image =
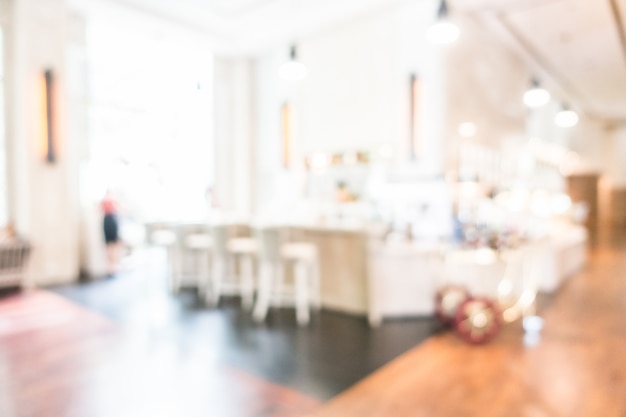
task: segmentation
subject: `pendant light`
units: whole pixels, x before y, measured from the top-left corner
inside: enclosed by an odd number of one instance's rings
[[[539,81],[534,77],[531,82],[531,88],[524,93],[523,100],[525,105],[530,108],[536,108],[541,107],[547,104],[550,100],[550,93],[546,89],[542,88]]]
[[[569,107],[563,104],[561,111],[557,113],[554,120],[556,125],[563,128],[569,128],[573,127],[577,125],[579,121],[579,117],[577,113],[569,108]]]
[[[280,77],[288,81],[299,81],[305,78],[308,72],[306,66],[302,63],[297,60],[297,50],[294,44],[290,49],[290,59],[286,62],[280,67],[279,72]]]
[[[458,26],[449,20],[449,9],[446,0],[441,0],[440,6],[438,12],[438,16],[437,21],[430,26],[427,31],[427,36],[429,41],[434,44],[441,45],[450,44],[456,41],[461,33]]]

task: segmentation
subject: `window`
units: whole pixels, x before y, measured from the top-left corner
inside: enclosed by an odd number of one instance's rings
[[[89,166],[85,172],[90,179],[82,188],[96,199],[109,187],[124,199],[122,203],[140,220],[166,220],[189,221],[202,219],[207,213],[206,190],[213,182],[213,147],[212,128],[213,124],[212,55],[198,43],[181,41],[176,38],[148,36],[146,32],[127,30],[112,31],[106,27],[100,28],[96,26],[90,29],[89,48],[90,99],[89,114],[90,146]]]

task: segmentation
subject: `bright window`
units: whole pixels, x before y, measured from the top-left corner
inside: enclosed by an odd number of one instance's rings
[[[89,179],[83,182],[83,198],[98,200],[108,187],[122,197],[122,205],[139,220],[165,220],[190,221],[203,219],[207,212],[206,191],[213,181],[213,116],[212,55],[198,44],[182,42],[137,31],[123,30],[111,31],[109,27],[93,26],[88,34],[90,89],[89,123],[90,137],[89,162],[82,174]]]

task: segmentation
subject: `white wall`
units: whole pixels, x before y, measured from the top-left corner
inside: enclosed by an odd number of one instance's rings
[[[282,105],[287,101],[292,105],[293,129],[292,173],[301,170],[306,155],[318,151],[330,152],[363,151],[376,152],[383,145],[392,145],[397,162],[407,162],[409,157],[410,74],[415,72],[420,80],[420,108],[422,112],[417,129],[425,151],[417,164],[426,172],[433,174],[441,171],[441,139],[442,129],[440,84],[439,51],[426,42],[425,31],[435,17],[437,2],[428,0],[405,5],[376,14],[370,14],[297,41],[298,57],[307,66],[309,73],[306,79],[295,84],[279,79],[278,69],[288,56],[289,44],[283,44],[267,51],[257,59],[255,83],[255,98],[257,167],[256,184],[259,190],[259,205],[275,194],[285,172],[281,162],[281,143],[280,114]]]
[[[8,166],[10,162],[7,143],[7,116],[10,111],[7,107],[6,98],[6,92],[11,90],[11,85],[7,85],[6,74],[6,62],[10,55],[11,48],[6,37],[10,36],[11,26],[11,18],[12,4],[8,2],[2,2],[0,5],[0,25],[2,29],[2,55],[1,59],[2,65],[2,82],[1,80],[3,97],[0,98],[2,101],[1,109],[2,113],[0,121],[0,145],[3,149],[0,149],[0,225],[4,225],[9,219],[9,202],[8,204],[10,186],[8,182],[9,171]]]
[[[394,142],[397,137],[397,125],[394,121],[394,113],[397,109],[394,92],[394,70],[393,29],[393,16],[386,14],[376,18],[355,22],[301,43],[300,48],[302,61],[307,63],[309,74],[294,98],[294,108],[298,113],[297,138],[300,155],[320,150],[335,151],[370,149],[381,143]]]
[[[70,97],[76,97],[76,91],[70,94],[68,88],[68,62],[76,62],[68,57],[69,45],[81,46],[80,25],[75,25],[77,17],[69,17],[64,0],[12,0],[8,19],[10,28],[7,34],[7,84],[11,86],[7,93],[7,134],[9,159],[10,215],[20,233],[30,239],[34,246],[31,264],[31,277],[38,285],[71,281],[78,276],[79,263],[78,202],[78,142],[84,135],[84,119],[75,108],[71,118],[67,116],[72,106]],[[56,85],[55,104],[56,114],[57,162],[48,165],[44,160],[40,137],[41,121],[38,115],[40,110],[39,77],[45,69],[53,69]]]

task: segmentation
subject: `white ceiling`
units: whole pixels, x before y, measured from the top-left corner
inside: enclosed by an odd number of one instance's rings
[[[589,115],[605,119],[626,120],[626,55],[621,44],[609,0],[448,0],[454,12],[494,16],[522,50],[523,54],[540,73],[550,78],[569,101]],[[427,0],[99,0],[124,5],[178,22],[209,35],[225,51],[254,54],[278,42],[290,42],[327,26],[344,22],[364,14],[383,10],[404,2]],[[615,0],[621,9],[622,21],[626,26],[626,0]],[[80,3],[88,0],[72,0]]]
[[[278,42],[291,42],[311,32],[321,30],[326,26],[343,22],[367,13],[379,11],[408,0],[71,0],[74,5],[83,6],[87,3],[106,3],[126,6],[132,10],[143,12],[181,24],[211,37],[224,53],[254,54]]]
[[[461,10],[468,12],[478,12],[495,16],[539,72],[558,84],[563,96],[590,116],[604,119],[626,121],[626,52],[620,41],[619,33],[611,7],[611,0],[457,0],[454,4]],[[626,26],[626,0],[616,0],[621,12],[622,21]]]

